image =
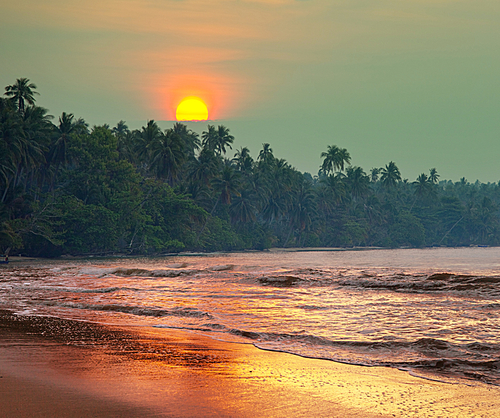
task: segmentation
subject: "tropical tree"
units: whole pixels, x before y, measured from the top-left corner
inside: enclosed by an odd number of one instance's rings
[[[320,179],[320,187],[318,191],[318,196],[319,202],[318,202],[324,213],[330,216],[334,214],[334,209],[343,202],[346,196],[346,186],[343,179],[344,175],[340,173],[335,174],[331,174]]]
[[[243,189],[239,195],[237,193],[232,200],[229,210],[230,215],[233,222],[238,222],[242,223],[255,222],[256,218],[257,208],[255,204],[257,200],[255,195],[252,190]]]
[[[269,143],[264,143],[263,146],[262,150],[260,151],[257,159],[261,167],[271,167],[273,164],[275,159],[272,148],[271,148]]]
[[[187,157],[182,139],[173,129],[167,129],[163,135],[156,136],[148,145],[148,149],[150,157],[150,168],[156,177],[165,179],[170,186],[174,185],[178,178],[178,175],[184,162],[186,161]]]
[[[189,165],[188,171],[192,180],[202,183],[206,186],[209,186],[210,180],[218,174],[220,165],[220,161],[215,154],[214,151],[204,146],[201,150],[197,158],[192,160]]]
[[[376,183],[378,181],[380,174],[381,169],[379,168],[372,168],[370,171],[370,180],[372,183]]]
[[[398,168],[395,163],[391,161],[383,168],[381,168],[381,181],[384,186],[388,188],[394,188],[398,182],[401,181],[401,174]]]
[[[19,112],[23,114],[25,110],[25,102],[31,105],[35,105],[35,100],[34,96],[39,93],[34,90],[38,87],[34,83],[30,83],[30,80],[26,78],[18,78],[14,84],[5,87],[5,95],[11,99],[16,105]]]
[[[184,149],[189,158],[193,158],[196,150],[200,149],[200,142],[199,135],[195,132],[190,129],[184,124],[178,122],[174,124],[172,129],[174,133],[178,135],[181,139],[183,141]]]
[[[327,151],[321,153],[321,158],[324,158],[323,163],[320,168],[323,173],[329,174],[335,171],[343,171],[346,164],[350,164],[351,158],[349,153],[346,149],[337,147],[336,145],[331,145],[333,146],[328,146]]]
[[[214,125],[208,125],[208,131],[202,132],[202,146],[207,148],[215,152],[219,155],[226,153],[226,147],[232,148],[231,145],[234,141],[234,136],[230,135],[229,129],[222,125],[219,125],[217,130]]]
[[[302,178],[297,186],[293,190],[291,194],[291,203],[287,213],[289,220],[290,227],[288,235],[284,243],[284,248],[288,244],[291,234],[295,229],[299,234],[298,246],[302,245],[301,244],[302,233],[310,227],[312,223],[313,216],[316,215],[316,204],[310,183],[306,181]]]
[[[25,171],[24,186],[25,190],[29,180],[34,180],[35,176],[43,179],[42,170],[40,170],[46,161],[45,153],[49,146],[54,126],[51,122],[52,116],[47,113],[47,109],[37,106],[27,106],[22,116],[23,136],[24,140],[22,141],[23,153],[22,164],[19,168]]]
[[[252,173],[254,161],[250,155],[250,151],[247,147],[243,147],[239,150],[237,150],[232,160],[235,164],[238,170],[244,174],[248,175]]]
[[[23,157],[23,149],[24,133],[22,127],[22,120],[13,103],[6,99],[0,98],[0,186],[2,186],[0,196],[0,202],[4,202],[11,183],[17,171],[17,167]]]
[[[436,184],[438,181],[440,176],[439,175],[437,172],[436,168],[431,168],[430,171],[429,177],[428,177],[430,182],[433,184]]]
[[[68,149],[71,136],[85,132],[87,129],[86,124],[82,119],[74,120],[74,114],[63,112],[59,118],[59,122],[54,131],[54,138],[49,150],[47,158],[47,163],[50,165],[55,165],[53,176],[52,175],[51,189],[53,189],[55,180],[61,165],[66,165],[68,162]]]
[[[346,174],[346,182],[349,188],[352,198],[356,200],[364,196],[368,193],[369,189],[369,184],[370,180],[369,178],[361,167],[348,167]]]

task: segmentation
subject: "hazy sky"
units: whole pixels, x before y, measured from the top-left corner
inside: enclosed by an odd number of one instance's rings
[[[316,174],[321,161],[320,153],[333,144],[349,149],[353,164],[368,170],[395,160],[405,178],[411,179],[435,166],[443,179],[500,181],[500,0],[75,0],[0,0],[0,88],[24,76],[38,85],[38,102],[57,117],[66,110],[92,124],[115,124],[123,118],[133,129],[144,125],[149,118],[164,122],[174,118],[176,105],[183,96],[196,95],[206,100],[213,123],[226,125],[236,137],[235,147],[248,146],[255,158],[264,142],[269,142],[276,156],[286,159],[299,170]],[[199,133],[206,128],[206,123],[190,125]]]

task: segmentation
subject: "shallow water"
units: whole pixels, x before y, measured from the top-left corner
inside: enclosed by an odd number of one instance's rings
[[[472,248],[452,249],[440,248],[419,250],[327,251],[245,253],[129,259],[98,259],[12,264],[0,268],[0,305],[21,314],[57,316],[63,318],[88,320],[106,324],[137,325],[194,330],[220,339],[253,343],[259,347],[356,364],[391,366],[410,370],[417,374],[435,378],[476,379],[500,385],[500,248]]]

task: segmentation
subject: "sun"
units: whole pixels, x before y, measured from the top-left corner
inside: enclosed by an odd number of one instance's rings
[[[194,96],[190,96],[183,99],[178,106],[176,112],[176,121],[204,121],[208,120],[208,110],[206,104],[199,98]]]

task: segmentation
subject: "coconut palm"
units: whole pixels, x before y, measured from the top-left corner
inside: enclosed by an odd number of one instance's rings
[[[239,150],[237,150],[232,160],[235,164],[239,171],[246,175],[248,175],[252,173],[254,161],[250,155],[250,151],[247,147],[243,147]]]
[[[379,168],[372,168],[370,171],[370,180],[372,183],[376,183],[378,181],[380,174],[381,169]]]
[[[15,108],[14,104],[10,101],[6,99],[0,98],[0,185],[2,186],[3,192],[0,197],[0,202],[4,202],[10,185],[17,171],[17,167],[23,156],[23,150],[24,132],[22,128],[22,120]]]
[[[369,178],[361,167],[349,167],[346,172],[346,181],[349,187],[352,196],[354,200],[356,200],[364,196],[368,193],[369,189],[369,184],[370,180]]]
[[[264,143],[262,149],[259,153],[257,160],[258,160],[260,166],[266,167],[270,167],[273,163],[275,159],[273,154],[273,150],[271,148],[269,143]]]
[[[231,145],[234,141],[234,136],[230,135],[229,129],[222,125],[219,125],[217,130],[214,125],[208,125],[208,131],[204,131],[202,134],[202,146],[207,147],[218,154],[221,155],[226,153],[226,146],[232,149]]]
[[[399,170],[395,163],[391,161],[383,168],[381,168],[381,181],[384,186],[388,188],[394,188],[398,182],[401,181],[401,175]]]
[[[331,173],[335,171],[343,171],[346,164],[350,164],[351,158],[349,153],[346,149],[337,147],[336,145],[332,145],[327,147],[327,151],[321,153],[321,158],[325,158],[321,167],[321,171],[326,174]]]
[[[200,182],[207,186],[209,185],[210,181],[219,171],[220,162],[219,160],[212,150],[204,146],[197,158],[190,162],[188,170],[191,178],[195,181]]]
[[[117,123],[116,127],[112,128],[112,132],[119,140],[119,138],[124,136],[130,132],[130,131],[125,121],[121,120]]]
[[[30,80],[26,78],[20,78],[12,85],[6,86],[5,89],[6,90],[5,95],[11,99],[17,106],[19,112],[23,114],[25,110],[25,102],[31,105],[35,105],[35,100],[34,96],[39,93],[34,90],[38,87],[34,83],[30,83]]]
[[[200,148],[200,142],[199,135],[195,132],[190,129],[184,124],[178,122],[174,124],[172,131],[182,139],[184,145],[185,151],[190,158],[194,157],[194,152]]]
[[[290,224],[289,232],[283,246],[284,248],[288,244],[292,231],[296,229],[299,233],[299,241],[298,245],[300,246],[301,237],[303,232],[311,225],[313,216],[316,214],[316,209],[314,195],[311,189],[310,184],[306,181],[302,180],[298,187],[294,188],[292,195],[291,204],[288,213]]]
[[[63,112],[55,129],[55,134],[54,139],[48,153],[47,162],[50,165],[55,165],[54,172],[52,178],[51,189],[53,189],[54,183],[61,165],[66,165],[68,162],[68,152],[69,142],[72,134],[78,133],[81,128],[79,121],[74,122],[74,114]]]
[[[22,116],[24,137],[23,146],[23,163],[25,175],[24,183],[25,189],[29,180],[33,180],[38,173],[42,175],[38,177],[43,179],[43,170],[38,170],[43,166],[46,161],[45,156],[45,152],[48,148],[53,130],[55,126],[50,122],[53,116],[48,114],[48,110],[38,106],[27,106]]]
[[[234,142],[234,136],[230,134],[230,132],[228,128],[222,125],[219,125],[217,130],[218,142],[217,149],[219,153],[219,154],[226,153],[226,147],[232,148],[231,144]]]
[[[429,181],[433,184],[437,184],[438,181],[440,176],[439,175],[437,172],[436,168],[431,168],[430,171],[429,178],[428,176]]]
[[[256,215],[257,209],[255,203],[257,200],[255,195],[252,190],[243,189],[240,195],[236,195],[232,200],[229,210],[230,215],[233,222],[239,222],[243,223],[252,222],[256,220]]]
[[[150,157],[150,168],[156,177],[165,179],[170,186],[173,186],[177,180],[181,168],[187,157],[184,151],[184,145],[180,136],[171,129],[167,129],[163,135],[156,136],[148,145],[148,150]]]
[[[218,198],[222,203],[227,205],[231,204],[231,199],[233,195],[240,196],[240,174],[236,171],[229,165],[225,165],[220,176],[213,179],[212,183],[213,183],[214,188],[218,194]]]
[[[341,172],[336,174],[332,174],[326,177],[323,177],[320,181],[326,191],[326,195],[331,202],[335,205],[342,203],[345,198],[346,194],[346,190],[344,181]]]

